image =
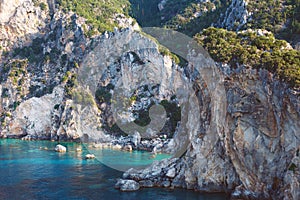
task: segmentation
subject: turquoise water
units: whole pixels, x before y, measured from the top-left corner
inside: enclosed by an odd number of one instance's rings
[[[112,151],[114,150],[108,149],[101,149],[89,148],[89,152],[95,155],[98,160],[99,161],[107,166],[120,171],[126,171],[131,168],[141,169],[151,164],[155,160],[160,160],[162,159],[171,157],[170,155],[164,154],[158,154],[154,156],[148,152],[144,151],[134,151],[130,152],[118,150]]]
[[[84,145],[76,143],[61,143],[67,147],[68,153],[59,153],[52,151],[58,143],[46,141],[25,141],[9,139],[2,139],[0,142],[0,199],[24,199],[28,200],[39,199],[72,199],[76,200],[95,199],[116,199],[120,200],[143,199],[160,199],[164,200],[183,199],[199,199],[204,200],[208,199],[217,200],[226,199],[225,194],[203,194],[196,192],[179,189],[148,188],[133,192],[121,192],[115,189],[114,186],[116,179],[122,176],[122,172],[106,166],[97,160],[85,160],[84,157],[88,152]],[[137,159],[134,163],[135,166],[149,164],[150,155],[146,152],[126,152],[106,150],[101,152],[107,157],[105,162],[113,165],[115,161],[118,165],[123,162],[132,165],[126,158],[130,157],[131,161]],[[83,149],[82,153],[75,151],[78,147]],[[157,160],[167,156],[161,155]]]

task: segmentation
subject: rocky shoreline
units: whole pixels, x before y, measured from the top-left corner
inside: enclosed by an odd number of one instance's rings
[[[96,149],[103,149],[107,148],[115,150],[120,150],[131,151],[135,150],[140,151],[147,151],[152,153],[153,155],[161,153],[170,154],[174,153],[174,142],[172,138],[171,139],[164,135],[163,136],[150,139],[141,138],[141,137],[138,133],[132,136],[123,136],[119,137],[113,136],[107,136],[105,141],[84,141],[84,139],[70,140],[62,141],[65,142],[76,142],[78,143],[83,142],[88,144],[88,147]],[[4,140],[5,138],[12,139],[18,139],[27,141],[46,140],[51,141],[47,137],[45,139],[31,135],[27,135],[23,137],[16,136],[12,137],[2,137]],[[51,140],[52,142],[56,140]]]

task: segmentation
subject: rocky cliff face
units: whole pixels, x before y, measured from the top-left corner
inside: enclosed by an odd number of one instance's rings
[[[86,42],[81,26],[84,20],[71,13],[66,15],[60,12],[55,13],[50,19],[48,7],[44,2],[38,2],[41,4],[36,4],[31,1],[25,1],[15,7],[15,12],[10,16],[9,20],[2,24],[1,31],[3,34],[1,39],[2,51],[0,75],[1,79],[1,104],[0,108],[1,114],[1,135],[4,137],[19,137],[27,135],[37,138],[42,138],[46,139],[55,138],[52,133],[57,122],[61,118],[61,113],[56,116],[57,111],[63,112],[65,107],[60,105],[65,105],[66,100],[64,91],[66,83],[62,81],[67,71],[72,71],[76,64],[82,57]],[[42,10],[41,3],[46,6]],[[6,1],[3,5],[9,4]]]
[[[93,42],[98,44],[101,37],[107,39],[114,33],[105,33],[103,36],[92,39],[88,38],[84,35],[83,26],[85,19],[79,17],[73,13],[64,13],[58,10],[57,12],[51,14],[48,8],[54,9],[52,4],[47,5],[45,2],[39,1],[14,1],[8,2],[6,1],[1,5],[3,9],[11,6],[11,12],[2,12],[7,18],[3,17],[1,29],[2,35],[1,41],[2,49],[0,76],[1,80],[0,89],[1,97],[0,101],[1,121],[0,136],[5,137],[32,139],[71,140],[80,140],[83,136],[92,135],[103,138],[102,132],[97,131],[97,127],[101,126],[99,115],[100,111],[95,104],[91,105],[83,110],[78,103],[78,94],[81,95],[77,80],[80,63],[88,57],[94,46]],[[135,24],[131,18],[127,18],[123,15],[117,15],[116,19],[121,26],[130,27]],[[82,125],[84,120],[90,125]],[[42,3],[47,6],[42,7]],[[138,28],[136,24],[133,28]]]
[[[191,64],[184,69],[175,64],[169,57],[161,54],[158,45],[150,39],[134,29],[125,18],[120,19],[128,28],[86,39],[82,25],[86,21],[73,13],[66,14],[58,11],[50,17],[48,9],[44,10],[30,1],[4,1],[1,5],[1,10],[7,7],[13,8],[2,14],[1,39],[2,51],[0,75],[0,136],[30,139],[75,140],[86,138],[94,140],[109,140],[108,131],[115,122],[111,116],[112,97],[121,80],[125,87],[120,96],[130,99],[130,109],[122,114],[127,121],[138,119],[139,115],[134,115],[131,109],[141,110],[148,109],[151,102],[158,103],[164,100],[177,104],[188,102],[189,107],[182,106],[181,120],[185,121],[183,129],[184,135],[177,134],[181,128],[175,128],[174,142],[177,147],[185,146],[184,141],[190,141],[183,155],[179,158],[165,160],[141,171],[130,170],[124,174],[124,179],[134,179],[142,187],[156,186],[179,187],[204,191],[234,191],[233,195],[263,198],[298,199],[300,190],[299,185],[300,154],[299,143],[300,118],[299,95],[284,84],[275,80],[272,74],[264,70],[255,70],[241,66],[236,70],[224,65],[217,65],[210,59],[202,55],[196,57],[189,53]],[[195,70],[192,66],[201,63],[206,66],[200,71]],[[190,87],[195,93],[195,97],[188,99]],[[146,73],[148,79],[140,79]],[[148,129],[149,135],[155,131]],[[232,14],[229,10],[227,19]],[[136,89],[138,85],[144,86]]]
[[[0,22],[1,26],[0,31],[0,45],[2,46],[2,50],[8,50],[12,47],[17,47],[29,44],[33,38],[35,38],[45,34],[45,30],[46,24],[50,22],[49,10],[45,0],[35,4],[32,0],[22,0],[10,1],[2,0],[0,6]],[[45,7],[39,6],[41,5],[45,5]]]
[[[172,187],[181,187],[203,191],[217,191],[236,190],[233,194],[237,196],[250,195],[256,198],[297,199],[299,195],[299,122],[295,119],[299,118],[299,98],[293,95],[288,88],[272,79],[272,75],[268,72],[242,68],[235,70],[230,70],[230,74],[227,74],[224,81],[226,94],[218,90],[217,95],[212,97],[221,99],[226,98],[226,107],[221,107],[211,117],[218,121],[212,121],[207,117],[198,121],[193,121],[190,128],[196,129],[199,125],[216,123],[218,128],[213,131],[208,130],[191,136],[191,143],[184,157],[153,164],[150,168],[140,171],[130,170],[124,174],[124,179],[133,179],[145,187],[152,185]],[[213,104],[213,99],[201,88],[199,98],[205,100],[202,109],[209,107],[213,110],[218,106]],[[225,109],[223,113],[220,109]]]
[[[222,13],[220,17],[221,21],[220,23],[219,21],[219,26],[230,30],[234,29],[235,30],[241,29],[240,28],[247,23],[248,18],[249,18],[251,13],[247,10],[247,1],[241,0],[233,0],[227,9],[225,13]]]

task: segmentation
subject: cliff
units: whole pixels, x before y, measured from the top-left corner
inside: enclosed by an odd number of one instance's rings
[[[234,69],[225,64],[215,63],[207,54],[191,51],[184,54],[191,63],[180,66],[170,58],[170,53],[138,29],[133,20],[123,15],[116,17],[117,21],[127,27],[87,38],[85,28],[86,20],[74,13],[54,9],[52,4],[47,4],[43,1],[36,5],[30,0],[18,1],[1,1],[1,31],[0,107],[0,137],[58,140],[74,140],[107,141],[121,132],[116,125],[124,131],[132,131],[121,124],[136,122],[142,137],[154,137],[164,134],[174,138],[174,149],[182,149],[175,158],[162,161],[140,171],[130,170],[124,174],[124,179],[133,179],[142,187],[156,186],[171,187],[180,187],[210,192],[221,191],[232,191],[234,197],[293,199],[299,199],[300,140],[299,138],[300,122],[299,94],[277,79],[275,75],[264,69],[253,69],[243,64]],[[158,120],[167,123],[158,130],[153,126],[148,126],[146,130],[140,127],[147,124],[151,105],[164,105],[166,109],[166,118]],[[113,110],[120,108],[115,102],[125,103],[127,109],[120,112]],[[225,13],[227,22],[232,15],[233,9]],[[246,11],[242,10],[239,15],[246,16]],[[237,5],[242,8],[244,3]]]

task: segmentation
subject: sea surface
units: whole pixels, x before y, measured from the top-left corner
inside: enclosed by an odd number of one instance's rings
[[[60,199],[85,200],[89,199],[118,200],[171,200],[175,199],[182,200],[186,199],[213,200],[219,200],[228,199],[225,194],[220,193],[216,194],[205,194],[189,190],[179,189],[153,188],[144,188],[138,191],[132,192],[121,192],[114,188],[117,179],[122,176],[122,172],[114,169],[114,166],[124,165],[127,167],[131,165],[138,166],[144,166],[151,163],[156,159],[163,159],[168,155],[159,155],[154,158],[147,152],[127,152],[107,149],[98,154],[98,159],[90,160],[84,159],[85,155],[89,153],[88,146],[80,143],[59,143],[67,147],[67,153],[58,153],[53,150],[58,142],[42,141],[26,141],[11,139],[0,139],[0,200],[24,199],[29,200],[41,199],[45,200],[49,199],[54,200]],[[81,148],[83,152],[77,152],[76,148]],[[99,158],[102,154],[105,158]]]

